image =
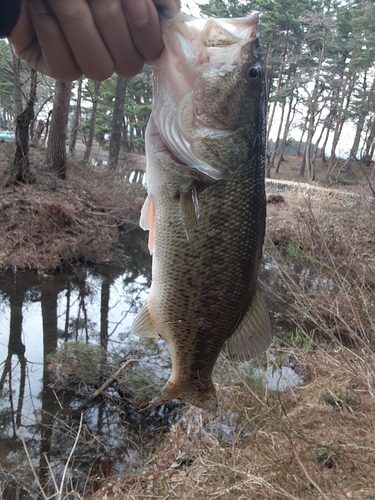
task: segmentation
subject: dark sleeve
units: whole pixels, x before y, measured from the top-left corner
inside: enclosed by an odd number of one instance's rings
[[[20,15],[21,0],[0,0],[0,38],[2,38],[10,36],[11,32],[17,23]]]

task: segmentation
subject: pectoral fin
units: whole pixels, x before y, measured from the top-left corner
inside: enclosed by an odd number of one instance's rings
[[[131,327],[131,333],[138,336],[143,338],[154,337],[159,337],[155,327],[150,314],[149,307],[146,301],[140,310],[137,315]]]
[[[198,221],[199,215],[199,203],[197,191],[195,184],[193,183],[190,187],[188,191],[184,191],[180,193],[180,212],[183,225],[185,229],[186,233],[187,240],[189,240],[191,231],[196,227]]]
[[[253,358],[257,356],[269,347],[272,338],[270,320],[266,305],[259,289],[258,288],[248,310],[232,335],[227,341],[226,345],[231,359],[238,361],[244,361]]]
[[[155,216],[156,214],[155,209],[155,205],[152,195],[148,195],[142,207],[141,212],[140,222],[139,223],[142,229],[150,231],[149,232],[148,247],[151,255],[153,253],[155,246]]]

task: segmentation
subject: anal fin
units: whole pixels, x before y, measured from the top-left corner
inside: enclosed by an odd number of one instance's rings
[[[242,318],[239,324],[231,336],[227,341],[226,344],[230,358],[236,361],[244,361],[256,357],[268,348],[272,339],[270,319],[264,300],[259,288],[258,288],[248,310]]]
[[[153,324],[147,301],[140,310],[137,315],[131,327],[131,333],[140,337],[148,338],[149,337],[159,337],[154,324]]]

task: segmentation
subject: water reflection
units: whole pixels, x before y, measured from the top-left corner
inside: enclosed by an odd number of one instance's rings
[[[269,390],[278,391],[286,391],[301,385],[302,381],[301,377],[297,374],[293,367],[287,366],[275,367],[277,366],[271,366],[265,369],[258,367],[254,367],[253,372],[254,376],[259,378],[263,386],[267,386]]]
[[[39,490],[27,459],[25,449],[46,495],[52,496],[60,485],[68,458],[77,436],[80,425],[82,403],[92,394],[95,383],[88,390],[84,383],[80,390],[60,390],[50,369],[50,356],[66,342],[101,347],[100,363],[113,365],[133,356],[144,361],[126,373],[125,380],[119,378],[115,386],[109,389],[107,399],[85,407],[76,449],[65,479],[66,488],[76,487],[83,492],[88,486],[88,476],[96,478],[90,489],[111,475],[135,473],[143,465],[156,443],[158,435],[181,416],[183,404],[173,404],[142,412],[138,411],[147,390],[154,396],[170,375],[170,359],[165,344],[157,339],[149,339],[145,342],[130,334],[129,330],[135,314],[147,296],[150,283],[150,259],[143,233],[133,232],[125,236],[113,260],[107,265],[77,269],[51,276],[23,273],[2,275],[0,285],[0,461],[0,495],[7,499],[20,498],[26,500],[38,498]],[[266,261],[261,273],[261,279],[269,282],[274,270],[271,263]],[[78,374],[83,376],[83,366],[78,366]],[[283,328],[276,322],[273,329]],[[97,380],[96,388],[104,381]]]
[[[65,465],[77,434],[79,416],[73,411],[81,402],[78,394],[58,391],[51,382],[50,357],[66,340],[100,346],[109,358],[135,355],[140,343],[139,338],[129,338],[129,329],[135,313],[147,295],[150,279],[150,257],[140,234],[133,233],[125,237],[115,260],[108,265],[42,277],[25,273],[2,275],[0,286],[0,434],[1,438],[0,457],[0,491],[5,499],[21,498],[26,499],[37,498],[39,492],[24,450],[26,446],[32,465],[38,473],[38,480],[48,496],[57,492],[52,480],[53,475],[59,487]],[[69,470],[74,471],[74,479],[67,475],[66,484],[82,482],[80,489],[84,489],[88,474],[94,474],[99,478],[136,469],[142,465],[143,457],[147,456],[157,437],[156,429],[161,430],[178,415],[178,408],[165,408],[139,413],[135,402],[130,399],[128,404],[120,406],[115,397],[113,401],[97,404],[84,412],[79,441]],[[159,368],[164,346],[155,345],[161,356],[148,366],[155,380],[159,377],[162,383],[169,365],[166,357]],[[152,432],[155,437],[152,441],[147,434]]]

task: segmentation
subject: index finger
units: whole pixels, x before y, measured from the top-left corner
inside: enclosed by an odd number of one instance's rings
[[[134,44],[139,52],[144,58],[146,62],[152,62],[158,59],[162,52],[164,47],[158,13],[155,6],[162,6],[167,7],[174,11],[178,10],[179,2],[174,0],[123,0],[123,7],[126,14],[128,25]]]

